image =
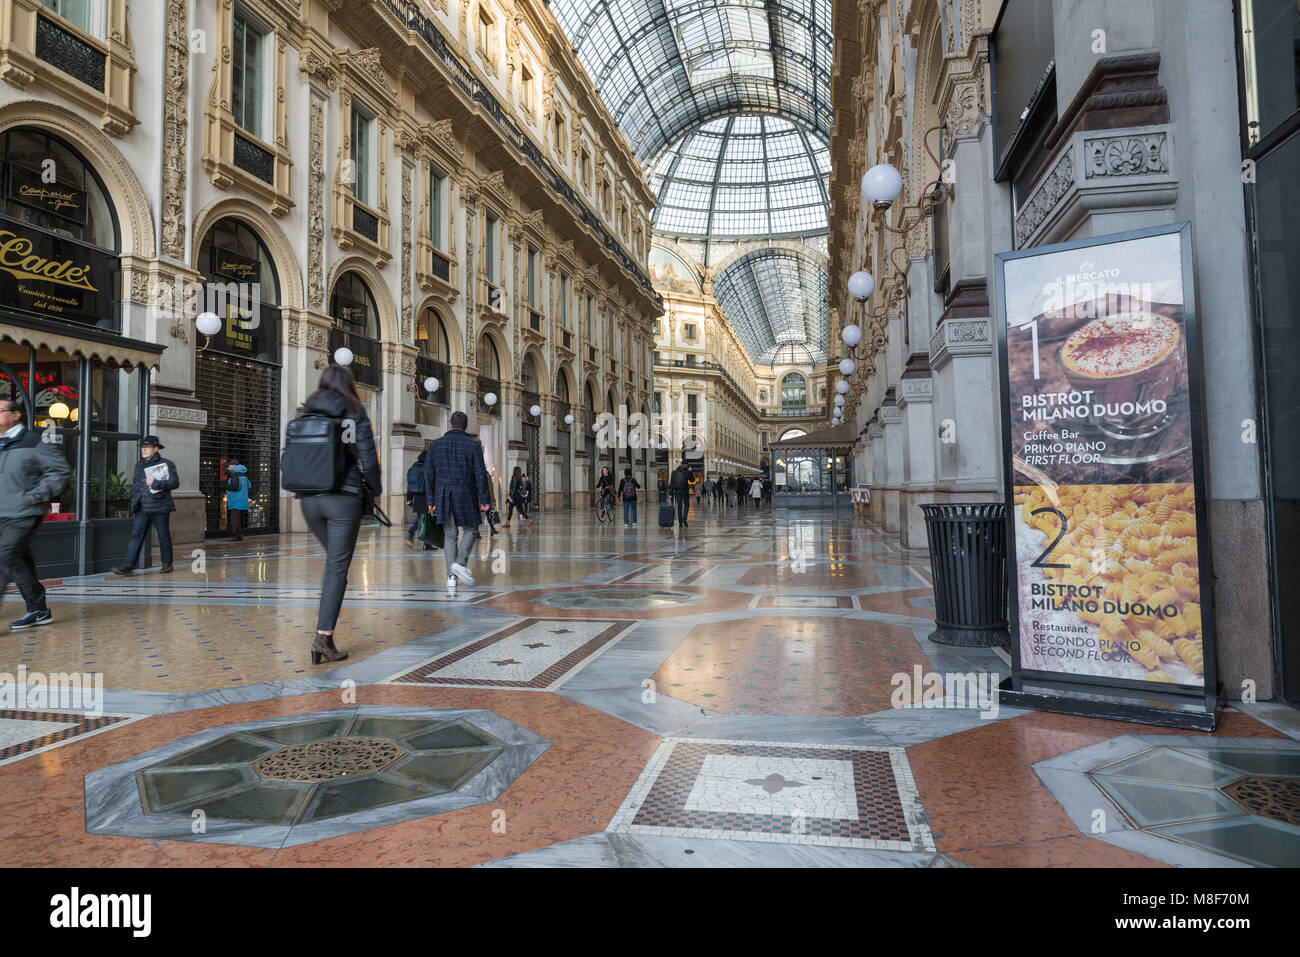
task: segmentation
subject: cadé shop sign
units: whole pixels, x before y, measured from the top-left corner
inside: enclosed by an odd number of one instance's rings
[[[77,242],[45,232],[11,220],[0,218],[0,303],[5,307],[53,319],[116,328],[115,305],[118,295],[119,266],[117,257]]]

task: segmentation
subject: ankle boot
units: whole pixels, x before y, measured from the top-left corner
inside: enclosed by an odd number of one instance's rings
[[[337,649],[334,645],[332,633],[328,635],[318,631],[310,650],[312,664],[317,665],[324,661],[331,662],[344,660],[348,658],[348,653]]]

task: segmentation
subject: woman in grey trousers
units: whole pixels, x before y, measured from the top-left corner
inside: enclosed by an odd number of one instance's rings
[[[304,415],[321,415],[341,420],[348,467],[342,483],[336,490],[326,493],[300,495],[303,513],[309,528],[327,552],[315,637],[310,651],[312,664],[344,660],[349,654],[334,647],[333,635],[342,603],[366,497],[374,498],[382,493],[381,476],[370,420],[356,390],[354,376],[347,367],[331,364],[322,374],[317,391],[310,396],[304,406]]]

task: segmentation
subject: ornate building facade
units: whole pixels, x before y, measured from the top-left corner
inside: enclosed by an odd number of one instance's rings
[[[1189,220],[1198,245],[1193,263],[1203,339],[1206,450],[1221,680],[1228,694],[1272,694],[1278,667],[1269,622],[1269,548],[1262,457],[1252,435],[1260,400],[1252,323],[1249,244],[1242,241],[1250,184],[1243,182],[1243,150],[1232,129],[1239,112],[1233,5],[1184,2],[1115,5],[1099,0],[911,0],[835,0],[835,127],[831,143],[831,340],[837,347],[845,324],[862,323],[864,335],[847,407],[858,431],[855,471],[872,485],[872,518],[912,548],[927,546],[920,502],[1001,500],[1003,484],[1000,374],[992,304],[996,253]],[[859,183],[867,168],[887,161],[903,174],[902,192],[882,221],[861,198]],[[869,269],[879,282],[868,308],[892,304],[874,319],[847,293],[848,276]],[[902,233],[937,180],[948,195],[915,229]]]
[[[72,7],[29,0],[2,0],[5,43],[0,48],[0,133],[26,146],[5,159],[24,176],[41,169],[32,137],[50,136],[51,149],[82,159],[116,229],[110,246],[120,275],[113,332],[155,350],[114,362],[112,342],[98,347],[122,377],[152,364],[142,431],[156,430],[181,471],[176,539],[196,541],[224,525],[223,475],[231,456],[249,465],[254,529],[293,529],[298,523],[292,501],[279,490],[278,459],[284,425],[314,388],[321,367],[347,349],[379,439],[388,514],[401,515],[405,470],[456,409],[467,411],[500,483],[517,463],[531,472],[544,508],[566,507],[590,482],[597,450],[588,423],[606,409],[650,410],[653,322],[662,310],[647,270],[652,194],[637,161],[544,3],[533,0],[180,0],[129,6],[121,0]],[[67,357],[19,332],[5,336],[16,347],[25,341],[40,366]],[[50,234],[71,235],[61,226],[28,204],[21,218]],[[133,437],[123,428],[121,453],[105,474],[130,467]],[[204,310],[218,313],[220,332],[202,336],[194,318]]]

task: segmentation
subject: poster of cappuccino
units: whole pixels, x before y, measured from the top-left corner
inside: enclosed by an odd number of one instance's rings
[[[1011,619],[1015,665],[1022,673],[1055,676],[1093,684],[1158,683],[1191,691],[1214,685],[1209,598],[1202,591],[1202,566],[1209,555],[1202,489],[1199,350],[1189,269],[1190,227],[1178,225],[1004,254],[998,258],[997,319],[1003,371],[1003,402],[1008,508],[1014,545]]]

